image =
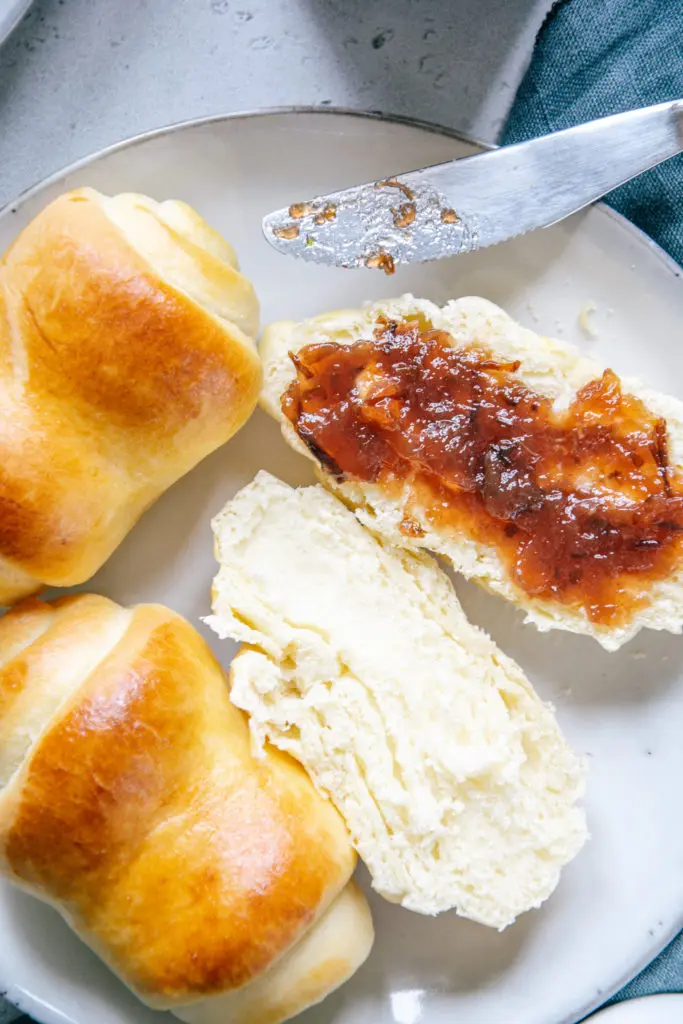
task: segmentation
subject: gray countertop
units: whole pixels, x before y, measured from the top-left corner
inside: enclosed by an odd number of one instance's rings
[[[320,104],[379,110],[437,122],[486,140],[495,140],[525,66],[549,0],[36,0],[29,14],[0,51],[0,204],[42,177],[92,150],[156,126],[203,115],[273,106]]]

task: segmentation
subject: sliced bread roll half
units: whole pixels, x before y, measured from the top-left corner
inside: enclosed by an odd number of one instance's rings
[[[363,523],[391,542],[410,548],[426,548],[446,558],[456,570],[517,605],[540,630],[558,628],[594,636],[607,650],[615,650],[644,627],[680,633],[683,625],[683,403],[616,376],[572,346],[524,329],[491,302],[465,297],[440,307],[408,295],[354,311],[336,311],[301,323],[279,322],[266,329],[261,346],[265,375],[262,403],[281,422],[285,439],[315,461],[321,481],[355,510]]]
[[[461,915],[500,929],[546,899],[556,886],[561,868],[582,848],[586,835],[583,811],[575,805],[584,787],[583,767],[562,736],[552,709],[541,701],[519,667],[465,617],[449,579],[430,556],[395,548],[363,528],[351,511],[319,485],[295,490],[262,471],[213,521],[220,570],[214,582],[211,626],[217,633],[246,643],[231,666],[232,702],[249,713],[251,730],[257,749],[267,741],[296,758],[342,814],[379,894],[414,911],[432,915],[455,907]]]

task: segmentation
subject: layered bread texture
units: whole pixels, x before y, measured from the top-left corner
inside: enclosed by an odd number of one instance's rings
[[[519,667],[465,617],[449,580],[430,555],[396,548],[363,527],[353,513],[321,486],[293,489],[263,471],[213,521],[219,570],[214,582],[211,626],[219,635],[245,642],[231,669],[231,698],[248,713],[256,748],[270,743],[295,757],[339,809],[377,889],[385,898],[427,915],[455,908],[461,915],[500,929],[521,913],[542,903],[555,888],[561,868],[580,850],[586,836],[583,812],[575,805],[583,790],[584,770],[561,733],[552,708],[541,701]]]

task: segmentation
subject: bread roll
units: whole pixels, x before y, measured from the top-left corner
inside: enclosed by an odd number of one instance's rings
[[[373,931],[366,903],[349,881],[356,860],[345,826],[332,805],[317,794],[299,765],[272,748],[260,759],[252,758],[246,717],[229,702],[226,677],[198,633],[176,614],[158,605],[123,608],[102,597],[80,595],[45,604],[31,598],[0,618],[0,874],[56,908],[83,939],[145,1003],[157,1009],[179,1009],[185,1021],[277,1022],[317,1001],[352,974],[369,953]]]
[[[517,605],[540,630],[558,628],[592,636],[608,650],[617,649],[644,627],[680,633],[683,626],[683,559],[680,545],[683,511],[683,403],[612,374],[570,345],[526,330],[490,302],[477,298],[461,298],[441,308],[408,295],[398,299],[375,303],[363,310],[334,312],[299,323],[282,322],[265,329],[261,347],[265,379],[262,401],[267,410],[281,422],[285,439],[316,462],[321,481],[354,508],[363,523],[389,541],[410,548],[426,548],[444,557],[456,570]],[[392,454],[410,449],[411,468],[364,478],[337,465],[314,437],[305,445],[282,410],[281,399],[297,375],[290,355],[312,344],[350,346],[362,339],[372,341],[375,330],[388,322],[400,325],[417,324],[419,331],[446,332],[445,344],[471,358],[479,351],[497,361],[510,394],[501,405],[502,428],[489,415],[475,440],[480,446],[474,497],[456,477],[430,476],[451,457],[449,431],[412,437],[403,418],[398,433],[382,435]],[[534,466],[526,420],[510,426],[509,410],[522,398],[532,415],[545,403],[552,429],[575,402],[583,402],[580,419],[566,445],[561,435]],[[377,381],[358,378],[354,401],[363,401],[360,417],[366,431],[374,430],[372,402],[377,400]],[[460,415],[479,416],[484,406],[475,388],[454,403],[453,423]],[[413,367],[414,379],[403,373],[410,387],[420,388],[426,381],[423,367]],[[434,403],[433,426],[449,428],[448,415]],[[515,459],[526,448],[531,469],[526,478]],[[531,573],[522,571],[529,551],[540,553]],[[662,514],[648,501],[668,501]],[[598,443],[608,450],[594,454],[589,445]],[[651,571],[643,569],[655,555],[659,560]],[[625,453],[621,447],[623,437],[634,447]],[[598,385],[602,407],[597,406],[594,380]],[[504,506],[508,496],[514,504],[509,515]],[[616,396],[625,398],[623,408],[615,406]],[[439,392],[440,399],[448,394],[449,384]],[[538,565],[546,576],[538,582]],[[400,397],[405,411],[406,391]],[[654,522],[641,521],[647,513]]]
[[[219,635],[246,642],[231,668],[231,700],[248,712],[255,744],[271,743],[298,759],[342,814],[379,894],[419,913],[434,914],[455,907],[460,915],[500,929],[551,895],[562,867],[580,850],[586,836],[583,812],[574,805],[583,788],[583,768],[561,735],[552,709],[538,698],[520,668],[500,651],[488,636],[467,621],[448,578],[428,555],[393,548],[363,528],[353,514],[319,485],[295,490],[262,471],[213,521],[220,569],[214,581],[212,627]]]
[[[143,196],[121,195],[111,198],[86,188],[60,197],[35,218],[6,253],[0,265],[0,605],[11,603],[45,585],[66,586],[86,581],[102,565],[145,510],[164,490],[232,436],[254,409],[260,384],[260,365],[253,339],[257,330],[258,306],[251,284],[240,274],[233,250],[187,205],[175,202],[157,203]]]

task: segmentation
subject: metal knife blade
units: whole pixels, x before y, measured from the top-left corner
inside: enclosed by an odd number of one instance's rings
[[[628,180],[683,150],[683,101],[679,100],[608,117],[526,142],[338,191],[271,213],[262,220],[267,241],[280,252],[314,262],[347,267],[376,267],[391,273],[396,263],[420,262],[473,251],[564,219]]]

